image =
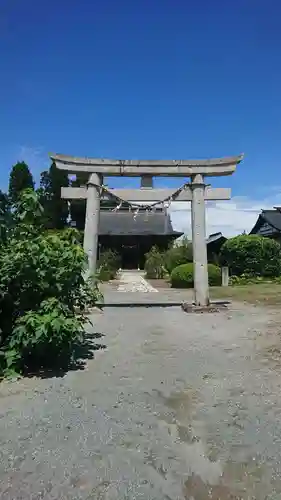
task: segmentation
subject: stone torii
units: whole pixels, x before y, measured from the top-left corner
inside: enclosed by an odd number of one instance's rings
[[[153,189],[153,177],[157,176],[166,177],[191,177],[191,184],[185,187],[173,201],[182,201],[191,202],[192,239],[193,249],[195,305],[202,307],[209,306],[208,273],[206,239],[205,200],[228,200],[232,196],[229,188],[211,188],[205,184],[205,177],[225,176],[234,173],[237,165],[243,159],[243,155],[218,159],[198,160],[117,160],[98,158],[83,158],[54,154],[49,157],[56,165],[58,169],[66,170],[71,174],[75,174],[85,178],[85,187],[62,188],[62,197],[69,200],[74,199],[86,199],[86,215],[84,235],[84,249],[88,256],[90,273],[94,275],[96,268],[98,237],[98,231],[100,208],[100,189],[104,177],[112,176],[141,177],[143,186],[139,189],[115,189],[109,191],[115,196],[127,201],[145,203],[161,201],[173,195],[175,190],[171,189]]]

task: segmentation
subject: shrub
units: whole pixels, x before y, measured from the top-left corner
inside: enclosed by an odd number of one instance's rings
[[[118,253],[110,249],[104,249],[100,254],[97,267],[97,274],[100,281],[108,281],[115,278],[119,269],[121,265],[121,259]]]
[[[187,264],[182,264],[174,268],[170,276],[171,282],[172,287],[177,288],[192,288],[193,286],[193,263],[185,263]]]
[[[68,227],[60,230],[54,229],[47,229],[45,232],[46,235],[55,235],[59,236],[62,240],[69,241],[67,242],[78,244],[81,246],[83,245],[83,232],[75,228]]]
[[[221,284],[221,270],[219,266],[217,266],[214,264],[209,263],[208,266],[208,280],[209,286],[220,286]]]
[[[279,276],[281,271],[281,248],[280,244],[273,240],[257,235],[240,235],[226,241],[221,248],[220,257],[220,261],[222,265],[228,265],[230,270],[231,275],[241,276],[243,274],[255,276],[259,276],[270,277]]]
[[[103,282],[107,282],[116,278],[117,272],[116,270],[108,269],[105,268],[105,267],[102,267],[98,268],[97,274],[99,281]]]
[[[229,285],[234,286],[238,286],[252,284],[254,284],[274,283],[279,278],[268,278],[259,276],[255,276],[246,274],[243,274],[239,276],[232,275],[229,280]]]
[[[177,267],[172,271],[171,276],[171,283],[172,287],[177,288],[191,288],[194,286],[193,271],[193,263],[186,263],[188,264],[183,264]],[[208,268],[209,286],[217,286],[221,285],[221,272],[219,267],[212,264],[208,264]]]
[[[161,252],[157,246],[153,246],[150,250],[145,256],[145,263],[144,268],[146,273],[146,277],[152,279],[161,279],[165,276],[166,272],[164,265],[164,257],[163,252]]]
[[[194,261],[193,260],[192,243],[188,240],[185,237],[181,242],[171,247],[166,251],[164,259],[165,266],[170,275],[172,271],[173,269],[182,264]]]
[[[87,257],[78,242],[75,230],[49,233],[42,231],[41,220],[42,210],[35,192],[28,190],[22,196],[15,208],[14,217],[14,227],[10,230],[7,244],[2,246],[0,256],[0,328],[2,369],[20,372],[36,363],[46,367],[55,365],[59,359],[70,357],[76,343],[82,338],[86,320],[83,314],[76,315],[77,308],[81,311],[99,299],[98,286],[84,279],[87,262]]]
[[[16,320],[6,357],[7,368],[20,372],[23,366],[40,368],[50,364],[50,359],[53,366],[60,366],[65,363],[71,358],[74,344],[82,341],[85,321],[82,315],[70,314],[68,307],[56,298],[49,298],[42,302],[37,311],[30,310]]]

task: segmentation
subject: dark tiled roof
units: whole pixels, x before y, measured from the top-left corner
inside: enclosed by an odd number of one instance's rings
[[[281,212],[278,210],[264,210],[262,213],[263,218],[268,222],[271,226],[279,231],[281,231]]]
[[[170,217],[163,212],[151,213],[140,212],[134,221],[133,212],[119,212],[101,211],[100,216],[99,235],[173,235],[177,237],[184,234],[173,230],[173,229]]]
[[[209,236],[206,241],[207,245],[219,241],[220,239],[222,243],[227,240],[227,238],[223,236],[221,232],[217,232],[210,235]]]
[[[272,210],[263,210],[258,219],[255,225],[251,231],[250,234],[255,234],[266,221],[274,230],[281,231],[281,213],[278,209],[274,209]]]

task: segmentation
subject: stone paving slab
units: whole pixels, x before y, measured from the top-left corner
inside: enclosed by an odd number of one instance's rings
[[[148,283],[148,282],[143,276],[141,272],[135,271],[126,271],[120,273],[119,278],[119,284],[117,288],[117,292],[122,292],[124,293],[129,292],[154,293],[159,291]]]
[[[106,306],[126,306],[124,305],[135,306],[147,305],[154,306],[172,306],[181,305],[183,301],[192,300],[192,291],[168,289],[162,289],[159,291],[150,284],[143,276],[143,272],[133,271],[125,271],[119,275],[117,288],[114,282],[101,285],[101,289],[104,295],[104,302]]]
[[[157,294],[149,292],[134,292],[130,291],[121,293],[109,284],[102,284],[101,289],[104,295],[105,304],[142,304],[146,303],[151,304],[168,304],[175,305],[180,304],[185,301],[189,301],[192,302],[193,298],[193,291],[191,290],[163,289],[159,290]]]

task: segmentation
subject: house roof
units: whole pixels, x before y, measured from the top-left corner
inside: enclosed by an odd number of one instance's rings
[[[255,225],[250,232],[250,234],[256,234],[257,232],[260,228],[265,222],[269,224],[274,229],[281,232],[281,212],[277,209],[274,209],[270,210],[262,210]]]
[[[100,216],[99,235],[162,235],[178,237],[182,235],[183,233],[174,230],[172,226],[171,220],[169,215],[162,212],[149,213],[143,212],[139,212],[134,221],[134,212],[122,211],[116,212],[108,211],[101,211]]]
[[[222,243],[226,241],[227,239],[227,238],[223,236],[221,232],[217,232],[210,235],[209,236],[206,241],[207,245],[212,243],[217,242],[221,240]]]

